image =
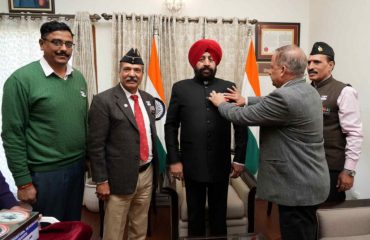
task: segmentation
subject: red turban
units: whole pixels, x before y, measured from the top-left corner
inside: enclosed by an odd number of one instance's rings
[[[222,56],[222,50],[220,46],[216,41],[209,39],[201,39],[194,43],[191,47],[188,54],[188,58],[191,65],[194,68],[197,63],[201,57],[205,52],[208,52],[212,57],[216,64],[217,66],[221,60]]]

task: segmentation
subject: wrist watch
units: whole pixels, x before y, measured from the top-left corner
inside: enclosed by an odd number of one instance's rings
[[[343,171],[345,172],[350,176],[354,177],[356,174],[357,173],[353,170],[344,169]]]

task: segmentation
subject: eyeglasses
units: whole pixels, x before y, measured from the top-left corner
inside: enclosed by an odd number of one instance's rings
[[[49,42],[58,47],[62,47],[63,45],[63,43],[66,47],[67,48],[73,48],[73,47],[75,44],[71,41],[65,41],[58,39],[54,39],[50,40],[42,38],[44,39],[42,40]]]

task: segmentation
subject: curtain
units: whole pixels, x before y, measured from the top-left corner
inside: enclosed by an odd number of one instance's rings
[[[149,63],[150,42],[154,34],[157,40],[160,64],[165,95],[167,104],[169,100],[173,83],[183,79],[191,78],[194,76],[194,72],[188,61],[188,52],[192,44],[196,41],[203,38],[210,38],[215,40],[220,43],[223,51],[223,57],[217,71],[217,77],[234,82],[239,88],[244,76],[244,66],[247,52],[248,34],[248,25],[244,23],[239,23],[239,19],[234,18],[231,23],[225,22],[222,18],[218,18],[216,22],[207,20],[203,17],[199,17],[196,21],[188,17],[184,17],[180,19],[173,16],[154,15],[148,16],[128,16],[123,13],[113,14],[112,30],[113,60],[112,82],[114,86],[118,81],[119,61],[124,54],[132,47],[138,48],[141,53],[146,69]],[[146,73],[142,82],[146,82]]]
[[[120,59],[132,48],[137,48],[139,51],[144,62],[144,69],[147,69],[149,61],[150,49],[151,40],[153,35],[153,28],[154,16],[143,17],[143,15],[137,16],[133,13],[129,19],[125,13],[114,13],[112,17],[112,40],[113,44],[112,55],[112,61],[113,65],[112,74],[112,86],[116,85],[119,81],[119,73]],[[143,81],[140,88],[144,89],[143,83],[145,83],[146,79],[146,74],[144,74]]]
[[[93,95],[97,93],[96,80],[94,59],[95,59],[94,53],[93,42],[93,38],[92,25],[89,14],[88,12],[78,12],[75,17],[73,30],[74,36],[74,40],[75,44],[73,51],[73,66],[80,71],[84,76],[87,82],[88,100],[90,106]]]
[[[194,72],[188,61],[188,50],[195,41],[201,39],[203,35],[203,30],[204,18],[200,18],[198,22],[189,22],[189,18],[185,17],[183,22],[176,21],[176,18],[172,16],[159,16],[159,41],[160,63],[162,75],[165,94],[167,102],[168,104],[170,97],[173,83],[183,79],[191,78],[194,76]]]
[[[222,59],[218,67],[216,76],[220,78],[234,82],[238,88],[240,88],[244,75],[245,70],[244,69],[245,62],[248,49],[248,26],[245,24],[239,24],[239,20],[237,18],[233,18],[232,23],[224,23],[222,18],[218,18],[216,23],[210,22],[205,24],[205,38],[215,39],[221,46],[223,53]]]

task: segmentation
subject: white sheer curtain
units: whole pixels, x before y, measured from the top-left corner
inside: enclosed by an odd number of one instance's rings
[[[95,60],[93,44],[93,39],[92,24],[90,18],[89,12],[78,12],[75,17],[73,30],[75,46],[73,50],[73,67],[78,68],[84,76],[87,82],[87,88],[89,105],[91,103],[93,95],[97,93],[96,80],[94,58]]]
[[[3,86],[6,80],[11,74],[13,72],[20,67],[38,59],[42,56],[42,52],[39,46],[38,41],[40,37],[40,32],[39,30],[42,23],[46,21],[46,19],[32,19],[23,17],[21,18],[11,18],[3,15],[0,19],[0,94],[0,106],[2,103]],[[1,138],[0,140],[0,169],[10,186],[11,192],[16,193],[16,189],[13,178],[8,168]],[[0,112],[0,132],[2,122]]]
[[[119,71],[120,59],[132,48],[137,48],[139,51],[143,59],[145,66],[146,70],[149,62],[150,47],[151,41],[153,34],[153,28],[154,16],[150,16],[144,17],[143,15],[137,16],[133,14],[129,17],[124,13],[114,13],[112,17],[112,39],[113,43],[112,56],[113,69],[112,70],[112,86],[116,85],[119,81],[119,77],[118,73]],[[144,74],[143,84],[146,80],[146,74]],[[144,84],[139,87],[143,88]]]

